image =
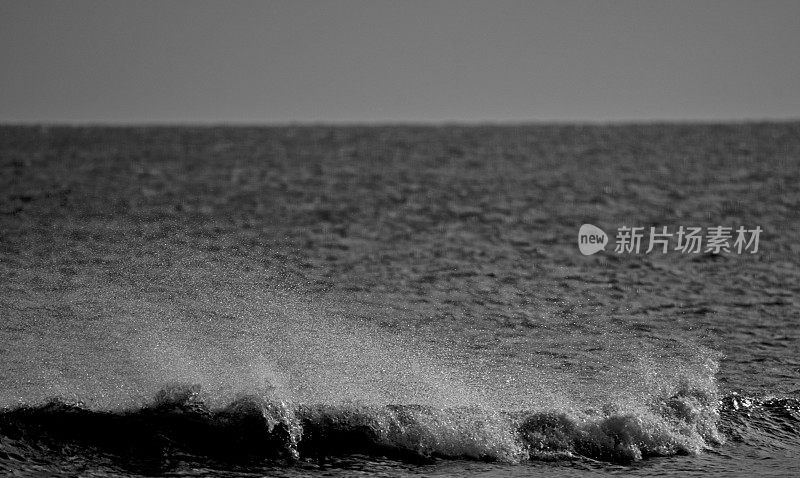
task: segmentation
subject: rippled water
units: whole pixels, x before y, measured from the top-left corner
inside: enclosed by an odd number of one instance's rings
[[[800,123],[699,125],[196,128],[0,128],[0,408],[0,471],[22,475],[176,476],[423,475],[586,476],[591,474],[789,476],[800,474],[800,346],[798,342]],[[615,253],[613,248],[585,257],[577,249],[578,227],[588,222],[614,235],[620,226],[763,228],[756,254]]]

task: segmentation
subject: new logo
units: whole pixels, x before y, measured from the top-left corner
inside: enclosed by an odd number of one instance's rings
[[[584,224],[579,228],[578,243],[580,252],[584,255],[591,255],[605,249],[608,242],[608,237],[603,230],[591,224]]]

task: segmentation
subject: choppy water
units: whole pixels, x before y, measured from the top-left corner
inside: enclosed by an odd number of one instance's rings
[[[584,476],[593,474],[787,476],[800,475],[799,219],[800,123],[704,125],[199,128],[0,128],[0,465],[0,472],[24,476],[176,476],[425,475]],[[756,254],[616,254],[612,247],[591,257],[579,254],[577,228],[591,222],[613,235],[620,226],[763,228]]]

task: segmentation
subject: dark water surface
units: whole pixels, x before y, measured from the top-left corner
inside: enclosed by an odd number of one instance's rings
[[[263,128],[0,128],[0,408],[0,472],[22,476],[408,476],[585,476],[597,474],[658,475],[797,476],[800,472],[800,123],[727,125],[287,127]],[[619,227],[762,227],[757,253],[679,253],[615,254],[614,234]],[[576,247],[579,226],[594,223],[612,236],[606,251],[584,257]]]

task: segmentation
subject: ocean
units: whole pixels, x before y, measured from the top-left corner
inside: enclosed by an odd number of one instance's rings
[[[153,127],[1,126],[0,134],[0,473],[10,476],[117,477],[160,476],[587,476],[613,474],[640,476],[799,476],[800,462],[800,122],[720,124],[609,124]],[[605,235],[604,249],[585,256],[578,230],[588,223]],[[691,229],[703,240],[695,250],[685,247]]]

